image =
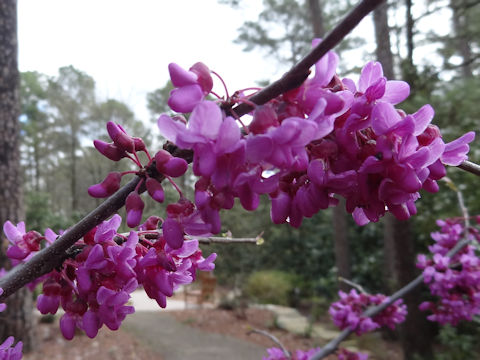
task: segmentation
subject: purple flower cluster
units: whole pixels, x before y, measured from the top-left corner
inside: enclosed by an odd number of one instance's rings
[[[139,194],[139,190],[144,184],[149,195],[156,201],[162,203],[164,200],[164,192],[161,182],[165,177],[173,183],[172,177],[177,177],[181,176],[186,172],[188,165],[186,161],[181,158],[174,157],[165,150],[160,150],[156,153],[154,158],[151,157],[142,139],[128,135],[126,131],[119,125],[112,122],[107,122],[107,130],[109,135],[113,142],[107,143],[100,140],[95,140],[94,145],[99,152],[110,160],[117,161],[123,158],[127,158],[134,162],[139,168],[140,172],[155,162],[156,172],[142,172],[143,177],[134,191],[128,195],[125,205],[127,213],[127,225],[132,228],[136,227],[140,224],[144,207],[144,203]],[[122,173],[118,172],[110,172],[101,183],[92,186],[87,190],[90,196],[98,198],[104,198],[109,196],[116,192],[120,187],[121,179],[124,175],[131,173],[135,173],[135,171],[127,171]],[[148,160],[147,165],[143,166],[136,152],[144,152]]]
[[[480,314],[480,260],[473,245],[467,245],[451,258],[445,255],[460,241],[467,238],[472,241],[480,241],[480,232],[474,226],[466,230],[462,219],[448,219],[436,221],[441,230],[430,234],[436,243],[428,248],[433,255],[431,259],[422,254],[418,256],[417,267],[423,270],[424,281],[428,286],[432,294],[439,298],[435,301],[425,301],[420,306],[420,310],[428,310],[433,313],[426,318],[443,324],[447,323],[455,325],[462,320],[471,321],[475,315]],[[480,216],[475,219],[480,224]]]
[[[340,79],[335,73],[339,57],[332,51],[315,64],[315,75],[307,80],[298,88],[255,108],[251,123],[241,131],[234,117],[228,115],[222,108],[228,108],[233,98],[216,102],[204,100],[213,84],[207,66],[197,63],[187,72],[174,63],[169,68],[174,88],[168,104],[176,104],[171,109],[183,112],[191,111],[188,122],[181,116],[161,115],[157,122],[162,135],[182,149],[194,150],[193,171],[199,178],[195,186],[195,207],[204,223],[213,234],[220,230],[219,210],[232,208],[236,197],[246,210],[257,209],[260,194],[269,194],[271,201],[271,217],[275,224],[287,222],[296,227],[300,226],[303,218],[312,216],[320,210],[339,203],[335,194],[345,197],[347,210],[360,225],[377,220],[389,210],[399,219],[406,219],[416,213],[415,201],[420,197],[419,190],[438,191],[437,181],[445,175],[444,164],[457,165],[464,160],[475,133],[471,132],[448,144],[443,143],[439,129],[430,123],[434,114],[432,107],[426,104],[411,116],[394,107],[409,96],[409,85],[401,81],[389,81],[385,78],[380,64],[371,62],[364,67],[357,84],[350,79]],[[239,101],[248,101],[248,97],[238,92]],[[183,225],[176,219],[177,229]]]
[[[404,321],[407,313],[406,305],[404,305],[402,298],[396,301],[380,313],[371,318],[362,315],[369,307],[381,304],[389,299],[386,296],[381,294],[372,295],[363,293],[359,294],[353,288],[348,294],[341,291],[339,292],[340,300],[331,304],[329,312],[335,325],[342,329],[348,328],[359,335],[372,331],[383,326],[387,326],[392,329],[398,324]]]
[[[340,348],[337,355],[339,360],[367,360],[369,354],[352,352],[344,348]],[[268,356],[264,356],[261,360],[288,360],[281,348],[274,347],[267,349]],[[306,351],[300,350],[296,350],[294,354],[291,358],[291,360],[308,360],[318,352],[322,349],[317,347]]]
[[[22,352],[23,344],[20,340],[13,348],[12,346],[14,342],[14,337],[10,335],[0,346],[0,360],[18,360],[22,358]],[[0,302],[0,312],[3,312],[6,308],[6,304]],[[0,290],[0,295],[2,295],[4,291],[1,287]]]
[[[117,330],[127,315],[134,312],[134,307],[127,305],[131,293],[139,287],[143,287],[149,297],[156,300],[161,307],[166,307],[166,297],[172,296],[174,290],[181,284],[188,284],[194,281],[197,269],[203,271],[213,270],[216,254],[211,254],[206,260],[199,249],[197,240],[190,240],[182,242],[181,246],[174,248],[169,245],[162,233],[156,230],[160,218],[149,218],[145,224],[141,225],[138,232],[131,231],[128,236],[116,233],[122,221],[120,215],[115,215],[109,220],[104,222],[92,230],[73,246],[78,252],[70,258],[66,259],[62,267],[42,277],[43,289],[37,300],[37,308],[43,314],[55,314],[60,306],[66,311],[60,320],[60,326],[63,336],[69,340],[74,337],[75,328],[80,328],[92,339],[104,324],[111,330]],[[25,226],[22,222],[16,227],[6,222],[6,233],[10,240],[25,236]],[[47,236],[53,240],[56,236],[50,229]],[[23,243],[19,240],[14,246]]]
[[[20,360],[23,356],[22,352],[23,344],[20,340],[13,348],[12,346],[14,342],[14,337],[10,336],[1,344],[0,345],[0,359],[3,360]]]

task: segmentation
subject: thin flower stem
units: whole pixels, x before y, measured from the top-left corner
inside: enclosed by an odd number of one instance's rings
[[[462,164],[458,165],[458,168],[471,173],[475,175],[480,176],[480,165],[474,163],[469,161],[464,161]]]
[[[212,70],[211,69],[211,73],[217,77],[221,82],[223,85],[225,92],[227,100],[229,97],[229,93],[226,85],[223,79],[219,74]]]
[[[252,330],[248,331],[247,335],[248,334],[256,333],[267,337],[280,347],[285,356],[287,360],[291,360],[292,358],[290,352],[288,351],[280,340],[272,334],[266,331],[254,328]]]
[[[250,100],[257,105],[261,105],[278,96],[301,85],[308,76],[310,72],[310,68],[328,52],[341,42],[360,22],[366,16],[385,0],[362,0],[354,9],[350,11],[342,21],[333,29],[328,33],[326,37],[301,60],[277,81],[274,82],[262,90],[250,97]],[[253,108],[249,104],[241,103],[233,109],[238,116],[242,116],[250,112]]]

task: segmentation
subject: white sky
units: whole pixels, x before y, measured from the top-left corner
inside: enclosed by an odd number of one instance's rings
[[[60,67],[71,65],[95,78],[99,99],[114,98],[127,103],[141,120],[148,121],[150,116],[146,107],[146,94],[165,85],[168,79],[168,63],[175,62],[187,69],[196,62],[201,61],[221,75],[226,82],[230,92],[255,85],[256,81],[277,79],[286,69],[260,51],[242,52],[242,46],[232,43],[238,34],[237,29],[247,20],[256,20],[262,8],[262,0],[243,1],[244,9],[233,9],[214,0],[18,0],[19,66],[21,71],[37,71],[54,77]],[[357,53],[346,55],[358,66],[364,66],[365,51],[372,52],[375,44],[371,43],[366,48],[356,49]],[[368,36],[373,40],[372,21],[367,17],[354,32],[358,36]],[[213,89],[223,95],[223,90],[217,86]],[[417,50],[416,55],[425,56]]]
[[[114,98],[129,104],[139,119],[148,120],[149,114],[146,108],[146,94],[165,85],[168,78],[168,63],[175,62],[186,68],[198,61],[204,62],[223,77],[231,91],[255,85],[255,81],[278,76],[282,71],[276,67],[272,61],[267,62],[260,52],[243,52],[241,46],[231,43],[237,37],[237,30],[245,20],[257,18],[260,7],[249,7],[243,10],[235,10],[214,0],[81,0],[18,0],[19,66],[21,71],[38,71],[52,76],[57,74],[58,68],[71,65],[87,73],[95,79],[100,98]],[[250,2],[261,7],[261,1]]]

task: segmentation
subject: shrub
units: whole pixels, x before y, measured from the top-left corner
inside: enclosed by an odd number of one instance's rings
[[[250,300],[258,303],[267,304],[288,305],[290,296],[294,289],[294,276],[285,272],[277,271],[257,271],[250,275],[246,282],[244,292]]]

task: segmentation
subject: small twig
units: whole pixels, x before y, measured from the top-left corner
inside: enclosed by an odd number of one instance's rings
[[[204,237],[192,236],[188,235],[184,237],[188,240],[192,240],[196,239],[202,244],[210,244],[214,243],[227,244],[240,244],[244,243],[249,244],[258,244],[258,238],[244,238],[222,237]],[[160,230],[151,230],[146,233],[139,236],[145,239],[154,240],[158,239],[161,235],[162,231]],[[113,240],[123,242],[127,236],[128,238],[129,233],[121,233]]]
[[[368,293],[361,285],[351,281],[347,279],[340,276],[338,278],[339,281],[344,283],[356,289],[360,292],[365,294],[369,294]]]
[[[311,67],[329,51],[337,45],[359,24],[361,20],[385,0],[362,0],[353,10],[349,12],[343,20],[328,33],[326,37],[301,60],[292,68],[278,80],[274,82],[249,98],[250,101],[258,105],[261,105],[278,96],[301,85],[308,76]],[[232,109],[238,116],[242,116],[253,110],[253,106],[243,103]]]
[[[463,163],[457,166],[459,168],[463,170],[471,173],[475,175],[480,176],[480,165],[474,163],[469,161],[464,161]]]
[[[285,348],[285,347],[279,339],[272,334],[266,331],[255,328],[254,328],[246,333],[249,335],[253,333],[257,333],[261,335],[265,336],[272,340],[275,344],[279,346],[285,355],[285,356],[288,360],[292,360],[290,352]]]
[[[257,244],[257,239],[255,238],[241,238],[219,237],[193,237],[187,236],[187,238],[197,239],[201,244],[210,244],[214,243],[227,244],[238,244],[242,243],[253,244]]]

